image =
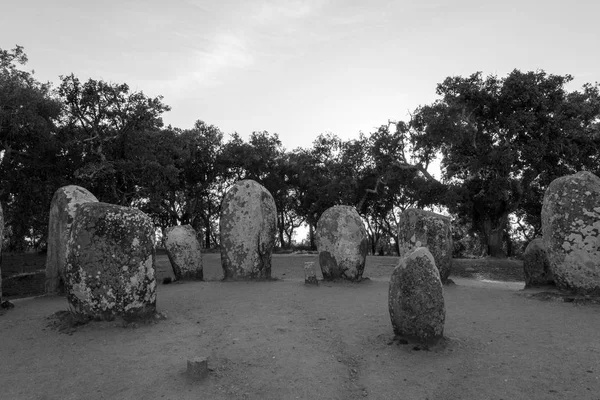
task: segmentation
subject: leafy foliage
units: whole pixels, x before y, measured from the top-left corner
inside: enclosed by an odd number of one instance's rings
[[[342,204],[356,207],[367,227],[373,253],[397,249],[397,226],[400,213],[408,207],[445,207],[454,217],[458,253],[480,247],[486,254],[502,255],[504,248],[510,249],[510,237],[521,236],[530,241],[540,230],[541,199],[552,179],[584,169],[600,174],[600,86],[587,84],[579,91],[570,92],[565,89],[573,77],[515,70],[503,78],[476,73],[466,77],[449,77],[437,86],[438,101],[419,107],[408,122],[388,122],[369,134],[360,133],[357,139],[344,140],[330,133],[319,135],[309,148],[286,150],[276,132],[254,131],[246,142],[237,132],[227,136],[217,127],[199,119],[190,130],[163,126],[162,114],[170,109],[160,97],[147,97],[143,92],[131,91],[128,85],[89,79],[83,82],[73,74],[62,76],[58,88],[35,80],[32,72],[22,70],[28,59],[20,45],[9,51],[0,49],[0,197],[5,213],[9,248],[14,249],[43,245],[52,195],[61,185],[78,184],[91,190],[101,201],[136,207],[150,215],[157,227],[164,229],[175,224],[191,224],[208,247],[218,246],[218,221],[222,196],[236,180],[254,179],[272,192],[278,211],[278,239],[281,247],[291,247],[293,235],[301,224],[309,225],[309,244],[314,248],[314,229],[322,213],[331,206]],[[442,176],[437,180],[429,167],[440,159]]]

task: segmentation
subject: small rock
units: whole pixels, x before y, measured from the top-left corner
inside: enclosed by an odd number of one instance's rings
[[[207,377],[209,372],[208,363],[206,357],[196,357],[187,361],[187,375],[194,379],[203,379]]]
[[[305,262],[304,265],[305,280],[305,284],[313,285],[317,285],[317,287],[319,283],[317,278],[315,269],[314,264],[314,262]]]
[[[1,308],[6,309],[10,309],[15,307],[13,303],[7,300],[5,301],[3,301],[0,305]]]

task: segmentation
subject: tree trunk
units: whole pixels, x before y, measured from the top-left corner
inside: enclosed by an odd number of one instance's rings
[[[505,230],[504,230],[503,234],[503,238],[506,244],[506,252],[508,257],[511,257],[513,254],[513,245],[512,240],[509,233]]]
[[[315,234],[313,225],[311,224],[309,224],[309,237],[310,249],[312,250],[316,250],[315,238]]]
[[[280,245],[282,249],[285,248],[284,231],[284,217],[283,212],[280,212],[279,215],[278,219],[278,223],[279,235]]]
[[[397,255],[399,256],[400,254],[400,248],[399,241],[397,236],[393,236],[392,239],[393,241],[396,254]]]
[[[503,215],[494,223],[488,218],[483,221],[483,242],[482,240],[483,253],[492,257],[502,258],[506,258],[506,255],[503,250],[503,236],[507,221],[507,216]]]

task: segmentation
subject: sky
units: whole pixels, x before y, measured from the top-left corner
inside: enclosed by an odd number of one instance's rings
[[[346,140],[358,137],[359,132],[370,133],[389,120],[407,120],[416,107],[434,102],[436,85],[449,76],[467,76],[475,72],[504,76],[514,69],[525,71],[541,69],[551,74],[571,74],[576,78],[568,89],[577,91],[583,83],[600,81],[600,24],[600,2],[587,0],[558,1],[520,0],[491,1],[479,0],[431,1],[282,0],[278,1],[239,0],[173,0],[169,2],[153,0],[109,0],[95,1],[73,0],[0,0],[0,49],[12,49],[17,44],[23,46],[29,58],[27,69],[34,69],[37,80],[59,84],[59,76],[73,73],[81,80],[92,78],[115,83],[127,83],[132,89],[153,97],[161,95],[172,110],[163,116],[164,122],[183,129],[191,128],[197,119],[219,127],[226,134],[237,132],[245,139],[254,131],[277,133],[286,148],[309,147],[318,134],[331,132]]]

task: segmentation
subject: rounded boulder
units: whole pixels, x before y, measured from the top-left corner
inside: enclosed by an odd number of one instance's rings
[[[554,280],[552,274],[543,239],[539,238],[536,238],[529,243],[523,254],[523,265],[526,288],[553,284]]]
[[[394,270],[390,279],[388,301],[389,311],[394,332],[398,337],[414,342],[429,344],[434,344],[443,337],[445,318],[445,306],[443,294],[443,289],[439,273],[432,255],[427,248],[420,247],[402,257]]]
[[[555,283],[559,289],[573,291],[580,294],[593,295],[600,295],[600,178],[589,172],[583,171],[575,174],[558,178],[551,182],[544,196],[541,216],[542,220],[542,233],[546,251]]]
[[[253,180],[243,180],[235,183],[225,195],[222,201],[220,220],[221,262],[224,274],[224,279],[240,280],[253,279],[271,279],[271,259],[275,241],[277,221],[277,213],[274,199],[267,189]]]
[[[139,210],[110,204],[97,202],[82,204],[79,208],[72,226],[67,247],[65,282],[68,301],[75,313],[98,320],[111,320],[117,317],[132,319],[151,317],[156,311],[156,296],[154,227],[149,217]]]
[[[368,240],[367,233],[362,220],[354,207],[338,205],[327,209],[321,216],[317,224],[316,233],[316,241],[319,258],[319,262],[324,280],[343,279],[354,281],[361,281],[364,270],[368,248]]]
[[[450,218],[444,216],[436,213],[420,209],[410,208],[401,213],[399,220],[398,230],[399,255],[401,257],[410,253],[417,248],[422,247],[427,247],[435,260],[435,264],[439,271],[442,283],[446,283],[451,272],[452,262],[453,243]]]
[[[167,254],[172,266],[176,280],[203,280],[203,270],[201,246],[196,233],[192,226],[188,225],[170,227],[165,233],[165,246]]]
[[[60,293],[64,291],[64,275],[66,255],[66,248],[71,226],[74,220],[76,211],[81,204],[92,202],[98,202],[97,198],[85,188],[74,185],[70,185],[59,188],[54,194],[51,203],[49,218],[47,246],[46,271],[46,293]]]

